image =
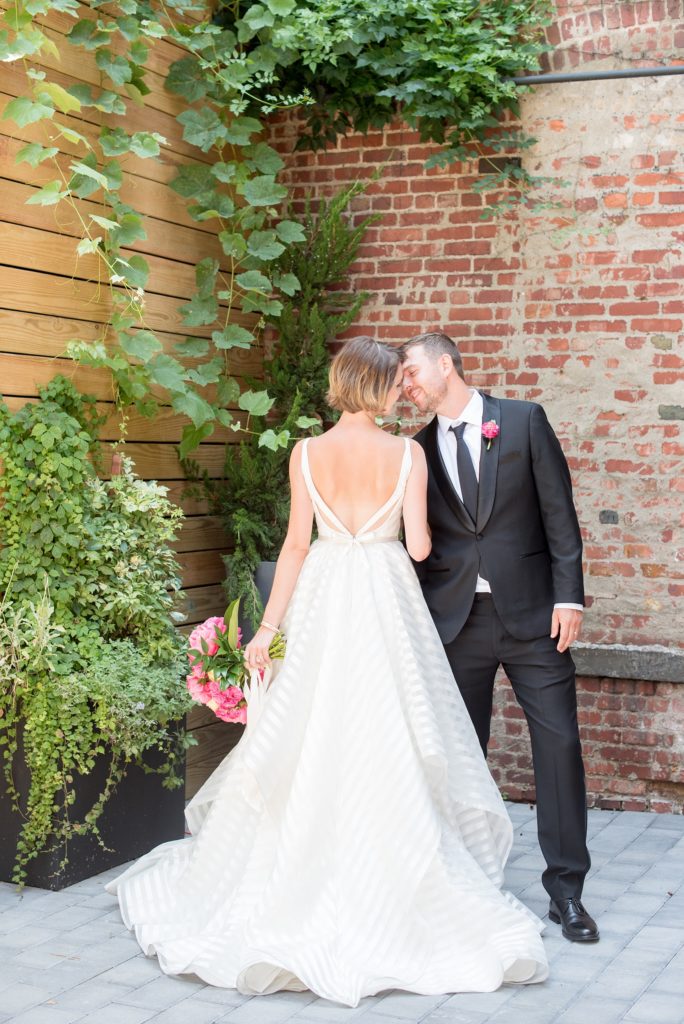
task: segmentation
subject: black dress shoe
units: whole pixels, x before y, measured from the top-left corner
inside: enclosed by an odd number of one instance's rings
[[[599,932],[596,924],[583,906],[579,898],[570,898],[556,901],[550,901],[549,910],[549,916],[550,920],[562,926],[562,934],[566,939],[576,942],[594,942],[599,940]]]

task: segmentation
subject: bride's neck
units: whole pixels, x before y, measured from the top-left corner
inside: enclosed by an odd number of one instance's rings
[[[377,429],[374,416],[371,412],[363,411],[353,413],[344,411],[341,415],[337,425],[340,426],[358,429]]]

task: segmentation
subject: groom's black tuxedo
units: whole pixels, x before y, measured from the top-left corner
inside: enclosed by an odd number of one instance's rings
[[[477,520],[474,524],[451,483],[438,449],[438,423],[435,417],[414,439],[424,447],[429,469],[428,518],[433,534],[433,550],[425,562],[415,564],[424,594],[444,644],[454,640],[470,613],[478,572],[490,583],[496,610],[507,630],[517,639],[528,640],[548,634],[554,603],[583,604],[582,547],[579,527],[573,503],[570,477],[565,457],[541,406],[528,402],[498,399],[483,394],[483,423],[494,419],[500,431],[488,450],[484,438],[480,457]]]
[[[432,552],[424,562],[414,564],[456,680],[485,754],[489,738],[494,680],[499,665],[503,665],[529,724],[536,784],[538,835],[547,866],[542,880],[553,901],[580,896],[590,861],[586,845],[586,793],[577,718],[574,664],[568,651],[560,653],[549,634],[554,603],[583,605],[582,546],[567,463],[542,408],[534,403],[496,399],[483,394],[483,423],[494,419],[500,431],[488,449],[483,437],[479,465],[476,522],[470,516],[452,484],[440,452],[437,417],[415,436],[425,451],[428,468],[428,521],[432,531]],[[478,574],[489,583],[491,594],[475,594]]]

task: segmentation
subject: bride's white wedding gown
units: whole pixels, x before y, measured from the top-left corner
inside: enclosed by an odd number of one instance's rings
[[[501,887],[513,829],[496,786],[488,770],[407,553],[397,538],[411,457],[408,441],[394,495],[353,536],[321,499],[311,479],[305,441],[302,468],[316,514],[319,539],[311,545],[283,623],[288,651],[265,699],[260,718],[194,797],[185,812],[192,837],[158,846],[106,886],[118,896],[123,918],[147,955],[157,955],[162,970],[168,974],[192,973],[209,983],[251,994],[308,989],[326,998],[355,1007],[362,997],[392,988],[427,994],[494,990],[504,982],[541,982],[548,973],[539,919]]]

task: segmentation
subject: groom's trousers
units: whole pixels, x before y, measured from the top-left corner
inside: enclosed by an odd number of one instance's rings
[[[510,680],[517,700],[526,717],[530,733],[537,800],[537,818],[539,843],[547,865],[541,881],[553,900],[580,896],[590,860],[586,844],[587,813],[584,771],[578,727],[574,664],[568,651],[559,654],[554,640],[547,636],[528,641],[516,639],[507,631],[496,612],[492,596],[476,594],[470,614],[461,632],[445,648],[452,670],[486,756],[490,732],[494,679],[500,664]]]

